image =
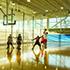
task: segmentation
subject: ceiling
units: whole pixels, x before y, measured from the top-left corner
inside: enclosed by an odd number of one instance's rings
[[[27,2],[27,0],[8,0],[13,2],[16,4],[12,7],[14,7],[15,11],[27,13],[25,14],[29,14],[40,15],[46,16],[50,18],[50,17],[54,17],[65,16],[69,14],[70,12],[70,0],[31,0],[31,2]],[[2,5],[5,10],[6,4],[6,0],[0,0],[0,5]],[[10,7],[11,9],[11,4]],[[61,8],[62,6],[62,10]]]

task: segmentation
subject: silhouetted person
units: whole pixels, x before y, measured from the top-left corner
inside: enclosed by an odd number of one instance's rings
[[[22,41],[22,37],[21,34],[18,34],[17,41],[17,48],[20,49]]]
[[[11,44],[12,48],[14,48],[13,45],[13,41],[11,33],[8,37],[7,42],[7,48],[11,47],[10,46]]]
[[[37,45],[38,45],[41,51],[41,45],[39,41],[41,37],[38,36],[32,40],[36,40],[32,48],[33,51],[36,44]]]

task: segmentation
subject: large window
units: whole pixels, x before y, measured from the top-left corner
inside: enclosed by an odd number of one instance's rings
[[[49,21],[49,28],[70,28],[70,17],[62,17],[58,18],[50,18]]]

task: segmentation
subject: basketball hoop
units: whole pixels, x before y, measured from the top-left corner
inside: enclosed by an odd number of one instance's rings
[[[15,25],[16,24],[16,20],[13,20],[15,19],[11,17],[14,17],[14,13],[13,15],[11,14],[7,14],[9,15],[5,15],[3,17],[3,25]],[[8,20],[7,20],[6,21],[7,17],[8,16]],[[8,23],[6,22],[8,21]],[[12,21],[11,22],[11,20],[12,20]]]

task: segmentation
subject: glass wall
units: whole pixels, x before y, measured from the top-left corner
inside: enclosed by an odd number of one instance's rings
[[[62,17],[58,18],[50,18],[49,21],[49,28],[70,28],[70,17]]]

